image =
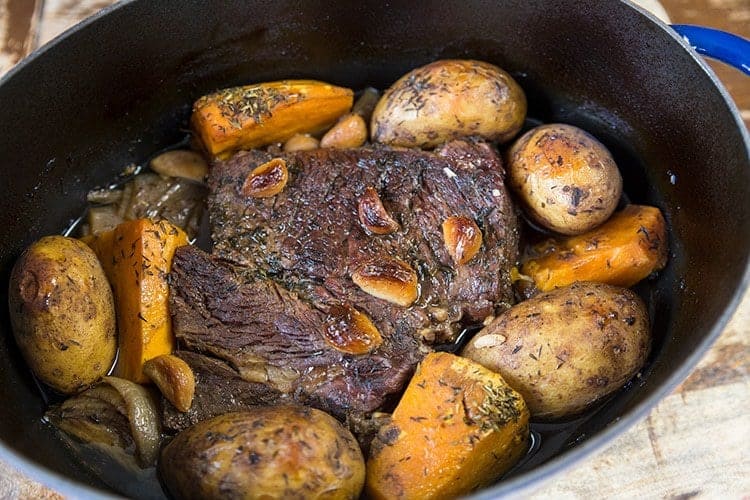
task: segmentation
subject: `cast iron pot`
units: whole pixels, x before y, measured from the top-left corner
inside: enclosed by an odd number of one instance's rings
[[[669,221],[671,254],[667,268],[640,290],[649,303],[655,338],[653,350],[640,379],[595,410],[572,423],[535,426],[536,450],[501,482],[477,495],[487,497],[516,492],[603,446],[642,417],[685,378],[727,323],[750,279],[748,256],[750,249],[750,140],[734,105],[714,75],[679,36],[651,16],[625,2],[591,0],[395,1],[342,2],[273,0],[241,1],[132,0],[120,3],[73,29],[12,70],[0,83],[0,163],[7,187],[0,201],[0,282],[7,284],[11,266],[24,247],[43,235],[58,233],[81,214],[87,189],[110,182],[125,164],[141,162],[156,151],[183,138],[191,102],[203,93],[231,85],[290,77],[316,78],[359,89],[367,85],[384,88],[409,69],[442,57],[471,57],[495,63],[513,73],[528,94],[530,118],[547,122],[569,122],[590,131],[611,148],[623,172],[626,192],[632,201],[660,206]],[[104,494],[108,487],[76,464],[41,418],[45,404],[12,339],[6,307],[0,316],[0,458],[49,486],[73,497]],[[5,284],[0,301],[7,303]]]

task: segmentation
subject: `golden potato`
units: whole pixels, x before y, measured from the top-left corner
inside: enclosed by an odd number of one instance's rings
[[[508,141],[519,132],[525,120],[527,105],[523,90],[507,72],[489,63],[472,60],[439,60],[409,72],[392,85],[383,95],[374,110],[371,121],[371,137],[373,141],[396,146],[431,148],[451,139],[473,135],[500,142]]]
[[[567,124],[546,124],[530,130],[514,143],[509,152],[508,170],[510,186],[517,194],[526,212],[532,220],[551,230],[568,235],[580,234],[592,229],[605,222],[616,209],[622,193],[622,179],[616,163],[604,145],[583,130]]]
[[[365,466],[362,454],[352,434],[332,417],[320,410],[295,406],[276,406],[224,414],[199,423],[183,431],[163,449],[159,465],[161,474],[169,491],[177,498],[234,498],[257,499],[262,498],[357,499],[365,482]]]
[[[578,413],[597,400],[623,386],[643,365],[650,349],[650,335],[648,317],[644,303],[637,295],[628,289],[598,283],[581,282],[540,295],[520,303],[503,313],[473,338],[463,350],[463,355],[502,375],[506,382],[523,396],[533,416],[539,418],[556,418]]]
[[[41,381],[61,392],[69,394],[80,391],[108,373],[113,362],[117,346],[113,297],[108,281],[94,252],[85,244],[75,239],[61,236],[51,236],[40,239],[24,251],[12,270],[9,288],[10,317],[15,338],[28,365]]]

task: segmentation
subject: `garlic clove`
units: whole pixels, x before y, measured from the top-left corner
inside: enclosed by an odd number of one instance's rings
[[[406,307],[414,303],[418,297],[418,280],[416,272],[406,263],[399,259],[391,257],[384,256],[376,259],[372,259],[356,268],[352,275],[352,280],[365,292],[375,297]]]
[[[399,225],[390,215],[386,210],[376,190],[372,187],[367,187],[358,202],[358,213],[360,222],[364,228],[372,233],[380,235],[389,234],[398,230]]]
[[[157,173],[164,176],[185,178],[199,182],[203,182],[208,172],[208,165],[205,159],[199,154],[193,151],[185,150],[172,150],[163,153],[155,157],[150,161],[149,165],[152,170]]]
[[[283,147],[283,151],[288,152],[313,150],[319,148],[319,141],[314,137],[308,134],[295,134],[284,143]]]
[[[442,229],[445,246],[449,254],[456,265],[463,265],[470,261],[478,252],[482,244],[482,235],[481,231],[477,225],[472,219],[461,216],[451,216],[442,223]]]
[[[280,158],[275,158],[253,169],[246,179],[242,187],[242,193],[246,196],[257,198],[271,197],[277,194],[283,190],[288,180],[288,172],[285,159]]]
[[[355,113],[349,113],[341,118],[321,139],[320,144],[320,148],[337,148],[341,149],[348,148],[356,148],[361,146],[366,142],[368,134],[367,126],[362,116]]]
[[[195,380],[193,372],[189,365],[183,360],[171,354],[165,354],[144,362],[143,369],[144,374],[151,379],[159,389],[163,396],[181,412],[187,412],[191,407],[195,389]]]
[[[367,354],[382,344],[383,340],[379,331],[367,315],[348,305],[332,306],[325,323],[324,336],[326,342],[334,348],[344,353],[358,355]]]

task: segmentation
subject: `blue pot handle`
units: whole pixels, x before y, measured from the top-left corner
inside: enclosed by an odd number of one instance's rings
[[[694,25],[670,25],[676,32],[687,40],[690,45],[699,53],[726,63],[750,75],[750,42],[742,37],[718,30]]]

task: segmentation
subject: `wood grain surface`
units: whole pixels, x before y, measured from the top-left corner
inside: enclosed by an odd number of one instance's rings
[[[717,342],[686,381],[654,409],[647,418],[614,441],[610,448],[525,493],[523,497],[537,499],[643,498],[687,499],[692,498],[750,498],[750,355],[750,291],[745,296],[733,318]],[[50,40],[67,28],[113,2],[108,0],[0,0],[0,76],[36,47]],[[677,23],[698,24],[722,29],[750,38],[750,0],[662,0],[663,10],[652,0],[641,0],[641,4],[649,6]],[[57,494],[0,462],[0,498],[62,498]],[[711,62],[712,66],[738,105],[746,125],[750,126],[750,78],[719,63]]]

